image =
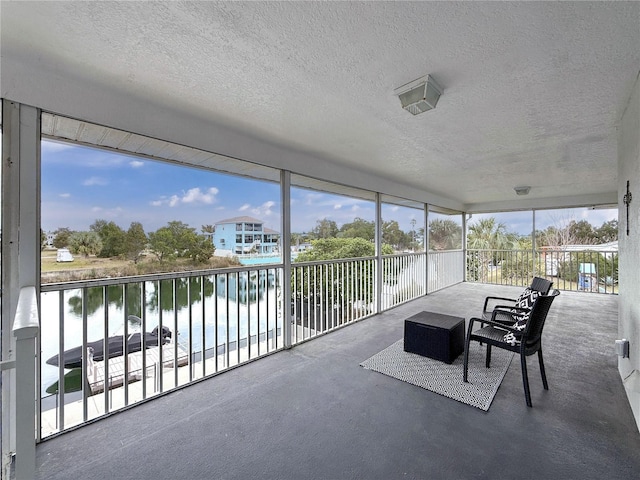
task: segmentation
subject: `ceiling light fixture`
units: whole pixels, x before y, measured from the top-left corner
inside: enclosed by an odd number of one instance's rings
[[[429,74],[395,89],[394,94],[398,96],[404,109],[415,115],[428,111],[435,108],[440,96],[444,91],[434,80]]]
[[[516,194],[521,196],[523,195],[527,195],[529,192],[531,187],[529,186],[520,186],[518,187],[514,187]]]

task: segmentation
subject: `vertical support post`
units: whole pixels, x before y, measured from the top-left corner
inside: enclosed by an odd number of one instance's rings
[[[382,297],[383,275],[382,241],[382,209],[381,194],[376,191],[375,203],[376,201],[375,210],[375,253],[376,257],[375,292],[375,313],[381,313],[382,309]]]
[[[36,386],[35,377],[36,341],[39,327],[39,318],[36,298],[35,287],[23,287],[20,292],[13,333],[16,338],[16,376],[21,380],[16,385],[16,397],[17,401],[16,410],[16,466],[15,479],[30,479],[35,477],[35,409]]]
[[[430,278],[429,271],[429,212],[429,204],[424,204],[424,233],[423,238],[425,258],[425,294],[429,294],[429,282]]]
[[[281,190],[281,251],[283,263],[283,279],[281,287],[283,292],[282,298],[283,326],[283,330],[284,348],[290,349],[292,344],[291,292],[291,208],[290,193],[291,183],[291,172],[282,169],[280,186]],[[275,334],[277,335],[277,326]]]
[[[36,423],[39,439],[39,395],[35,395],[35,385],[40,383],[39,369],[35,368],[39,358],[38,338],[24,339],[18,346],[17,337],[8,333],[16,328],[14,321],[19,304],[20,288],[27,286],[35,287],[34,300],[37,309],[40,278],[40,109],[3,99],[2,108],[2,226],[2,361],[16,360],[16,368],[2,371],[2,474],[7,474],[12,454],[16,456],[16,467],[29,473],[35,466]],[[24,360],[22,373],[18,375],[18,355]],[[30,478],[30,476],[17,475],[17,478]],[[18,443],[18,438],[27,440]],[[18,353],[18,347],[25,350]]]
[[[533,269],[533,276],[535,277],[537,274],[537,261],[538,259],[536,253],[536,247],[537,249],[536,240],[536,211],[534,208],[532,211],[532,247]]]
[[[463,267],[463,281],[466,282],[468,281],[467,274],[468,269],[467,266],[467,213],[463,211],[462,216],[462,237]]]

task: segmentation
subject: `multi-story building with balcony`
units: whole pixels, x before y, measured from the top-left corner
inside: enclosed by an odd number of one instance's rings
[[[248,254],[252,253],[265,254],[277,252],[280,238],[279,232],[264,226],[261,220],[248,216],[240,216],[220,221],[215,224],[215,230],[213,236],[213,242],[216,250],[227,250],[236,255]]]

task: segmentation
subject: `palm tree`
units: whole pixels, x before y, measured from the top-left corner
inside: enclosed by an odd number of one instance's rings
[[[511,249],[517,244],[517,235],[507,232],[506,225],[502,223],[498,223],[494,217],[491,217],[480,220],[469,227],[469,233],[467,239],[467,244],[469,248],[476,249],[491,249],[495,250],[506,249]]]
[[[435,219],[429,222],[429,250],[449,250],[459,248],[461,248],[462,231],[461,226],[452,220],[444,219]]]
[[[99,253],[102,248],[102,242],[98,234],[93,231],[84,231],[82,232],[75,232],[70,236],[69,240],[71,251],[75,254],[84,255],[85,257]]]
[[[517,235],[508,232],[504,223],[499,222],[493,217],[481,219],[469,227],[469,233],[467,237],[467,245],[469,249],[478,250],[477,256],[479,271],[477,272],[478,280],[485,281],[489,270],[490,265],[498,263],[498,250],[511,250],[516,247],[518,239]]]

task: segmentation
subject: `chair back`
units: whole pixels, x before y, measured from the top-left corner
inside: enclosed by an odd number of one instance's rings
[[[560,290],[553,290],[552,292],[545,295],[538,296],[533,305],[526,328],[523,335],[526,339],[525,344],[526,348],[537,346],[539,344],[548,312],[554,299],[560,294]]]
[[[541,277],[534,277],[530,285],[530,289],[540,292],[543,296],[548,294],[553,284],[553,282]]]

